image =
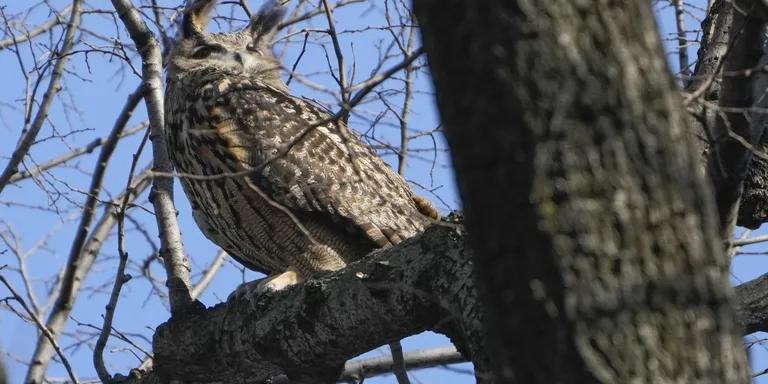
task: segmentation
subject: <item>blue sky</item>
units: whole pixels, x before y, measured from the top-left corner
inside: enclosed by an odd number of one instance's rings
[[[88,179],[83,171],[93,170],[94,154],[74,162],[75,167],[57,170],[45,180],[45,188],[61,192],[59,200],[50,201],[40,188],[29,180],[7,188],[0,197],[0,218],[12,224],[24,249],[28,249],[44,237],[49,228],[60,227],[47,241],[47,247],[30,257],[29,267],[37,297],[45,297],[47,282],[65,262],[76,224],[71,217],[79,213],[68,200],[83,201],[82,190],[86,190]],[[51,115],[57,132],[68,133],[66,141],[69,145],[78,146],[107,134],[128,93],[134,89],[139,79],[130,72],[118,72],[119,64],[113,57],[96,54],[73,56],[69,66],[82,77],[69,77]],[[340,35],[349,71],[354,61],[355,80],[360,81],[370,76],[378,60],[377,40],[388,37],[386,32],[373,30],[356,31],[372,24],[382,25],[381,10],[366,10],[368,5],[358,5],[336,12],[337,29],[357,32]],[[167,319],[168,312],[146,279],[135,277],[124,288],[116,316],[115,329],[151,337],[152,329]],[[444,212],[460,207],[446,154],[438,151],[436,161],[428,154],[419,152],[409,163],[406,175],[419,193],[431,199]],[[16,57],[7,50],[0,53],[0,72],[4,74],[0,89],[0,136],[0,154],[10,153],[19,135],[25,83]],[[34,348],[35,328],[6,311],[0,311],[0,347],[11,356],[5,357],[12,383],[21,382],[26,368],[13,360],[28,358]],[[176,183],[176,199],[184,242],[193,264],[193,273],[199,273],[215,256],[217,249],[204,238],[192,221],[187,201]],[[421,73],[415,79],[416,92],[409,126],[415,131],[433,131],[439,124],[431,94],[429,77]],[[137,150],[140,134],[121,141],[110,164],[103,198],[111,197],[124,186],[132,154]],[[68,332],[87,331],[88,327],[76,323],[100,325],[107,295],[92,289],[83,293],[76,304]],[[221,302],[238,284],[260,277],[255,272],[242,272],[230,263],[218,276],[201,300],[208,306]],[[334,88],[333,80],[327,73],[327,63],[322,49],[312,41],[297,69],[303,73],[318,73],[309,77],[314,82]],[[113,238],[102,249],[103,254],[86,282],[89,287],[111,286],[116,262],[116,246]],[[137,364],[137,360],[124,343],[112,339],[105,357],[111,373],[125,373]],[[749,280],[768,271],[768,261],[762,256],[742,256],[735,259],[733,269],[734,282]],[[474,383],[474,378],[470,375],[437,368],[411,373],[415,383]],[[116,31],[114,21],[101,14],[89,14],[84,17],[84,25],[95,34],[126,37],[124,30]],[[82,345],[66,349],[79,376],[94,377],[89,346]],[[151,250],[141,233],[130,229],[128,236],[129,252],[134,268],[150,256]],[[31,157],[40,163],[67,151],[61,140],[52,138],[35,146]],[[433,347],[449,343],[445,337],[428,333],[404,340],[405,350]],[[376,127],[376,137],[397,145],[399,132],[394,117],[388,114]],[[365,117],[352,117],[352,126],[361,131],[368,131],[370,124],[366,121],[385,111],[384,105],[371,103],[364,106]],[[295,82],[291,85],[292,92],[336,105],[333,97]],[[412,148],[446,148],[440,135],[430,135],[413,141]],[[0,1],[8,15],[20,12],[36,1]],[[154,241],[154,218],[138,208],[130,213],[138,221],[146,224]],[[284,63],[292,65],[301,47],[300,38],[287,47]],[[32,10],[28,19],[31,25],[49,17],[42,6]],[[665,35],[675,27],[667,9],[661,15],[661,30]],[[755,369],[765,369],[768,353],[764,347],[756,347],[755,359],[765,363],[755,365]],[[47,210],[4,206],[8,201],[34,203],[44,206]],[[55,377],[65,377],[65,372],[59,364],[53,364],[48,372]],[[145,119],[144,108],[141,104],[129,127]],[[365,380],[371,384],[394,383],[392,376]],[[93,0],[90,6],[111,9],[111,4],[105,0]],[[0,257],[0,264],[16,264],[15,258],[7,253]],[[317,17],[310,23],[319,28],[325,28],[325,18]],[[32,62],[26,46],[22,56],[29,71]],[[164,276],[159,264],[153,263],[153,276]],[[62,345],[76,345],[76,338],[65,336]],[[150,157],[150,151],[144,151],[139,164],[145,165]],[[389,80],[382,88],[398,87],[397,80]],[[15,273],[3,273],[18,285],[19,280]],[[53,131],[49,125],[41,134],[41,138],[51,135]],[[147,349],[151,349],[148,340],[134,340]],[[50,0],[59,9],[68,1]],[[63,108],[64,104],[78,105],[79,111]],[[689,29],[697,28],[699,23],[689,19]],[[368,353],[373,355],[387,353],[387,348]],[[384,156],[391,164],[396,165],[395,156]],[[453,366],[465,370],[471,370],[471,364]],[[387,68],[398,62],[393,58],[382,67]],[[177,1],[163,0],[160,5],[173,5]],[[398,106],[400,101],[396,96],[391,99]],[[691,57],[695,58],[696,47],[692,47]],[[140,201],[149,206],[144,195]],[[43,51],[32,47],[37,54]],[[94,37],[88,39],[100,44]]]

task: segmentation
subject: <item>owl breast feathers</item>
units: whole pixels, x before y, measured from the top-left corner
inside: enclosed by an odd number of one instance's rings
[[[249,268],[268,273],[282,272],[291,269],[304,277],[339,269],[376,248],[395,244],[422,231],[438,215],[429,203],[413,195],[407,183],[377,156],[375,152],[325,110],[305,100],[291,96],[280,79],[276,63],[267,45],[280,19],[279,6],[263,8],[244,32],[214,35],[204,33],[205,13],[209,12],[213,2],[200,0],[188,9],[183,28],[184,36],[172,53],[166,95],[166,132],[172,159],[193,209],[193,216],[205,235]]]

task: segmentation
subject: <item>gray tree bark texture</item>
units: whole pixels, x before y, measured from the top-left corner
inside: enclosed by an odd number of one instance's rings
[[[715,188],[723,235],[727,236],[735,219],[738,225],[755,229],[768,220],[768,162],[765,158],[751,155],[755,148],[764,153],[768,147],[768,135],[764,134],[762,113],[746,113],[750,107],[760,108],[765,102],[764,89],[756,89],[754,85],[764,82],[765,73],[759,70],[764,64],[761,60],[766,15],[764,7],[760,2],[749,0],[728,1],[716,0],[701,26],[704,33],[698,54],[698,61],[692,77],[686,85],[687,92],[698,95],[687,107],[694,118],[690,120],[693,131],[699,138],[700,150],[707,158],[709,171]],[[746,70],[752,70],[751,74],[737,74]],[[747,148],[742,142],[750,143],[754,148]],[[740,136],[744,141],[737,140],[732,134]]]
[[[648,1],[415,0],[415,11],[421,25],[445,131],[451,150],[475,256],[479,295],[486,311],[489,353],[498,383],[594,383],[661,382],[748,383],[749,375],[738,322],[734,318],[733,290],[728,283],[728,264],[718,232],[718,220],[708,182],[704,179],[678,91],[669,73]]]
[[[709,146],[708,172],[714,188],[714,194],[720,221],[721,237],[726,241],[730,240],[736,225],[743,189],[744,181],[753,158],[753,150],[763,133],[763,125],[750,123],[753,119],[747,111],[754,103],[755,99],[751,87],[754,77],[728,75],[751,69],[756,66],[762,55],[762,21],[755,16],[758,3],[751,1],[737,1],[735,6],[730,7],[732,22],[726,54],[723,59],[722,68],[724,72],[719,92],[718,105],[720,112],[716,114],[714,125],[707,127]]]
[[[461,224],[448,223],[431,227],[422,235],[393,248],[375,252],[365,259],[331,275],[282,291],[257,297],[230,297],[227,302],[206,310],[184,313],[158,328],[154,340],[154,367],[151,373],[134,372],[131,382],[151,383],[176,381],[188,383],[196,382],[255,383],[273,382],[322,384],[336,382],[346,361],[378,346],[430,329],[448,335],[466,357],[474,361],[478,376],[488,375],[481,328],[483,321],[474,286],[471,251],[466,247]],[[481,376],[477,382],[487,382]]]

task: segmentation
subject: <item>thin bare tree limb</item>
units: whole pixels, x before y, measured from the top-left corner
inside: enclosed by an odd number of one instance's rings
[[[70,13],[72,6],[70,5],[61,10],[60,12],[50,19],[32,30],[27,31],[19,37],[15,36],[6,39],[0,40],[0,50],[2,50],[9,47],[29,40],[43,33],[64,22],[64,18]]]
[[[27,313],[29,317],[33,319],[38,328],[41,332],[49,341],[52,345],[56,353],[61,360],[71,380],[75,383],[79,383],[78,378],[66,356],[56,341],[56,338],[42,322],[35,312],[29,308],[22,298],[2,275],[0,275],[0,280],[11,293],[14,298],[24,309]]]
[[[684,0],[673,0],[673,3],[675,11],[678,43],[678,55],[680,74],[685,79],[690,73],[688,53],[688,44],[685,26],[685,17]]]
[[[455,347],[451,346],[433,348],[413,351],[404,354],[404,363],[406,368],[410,370],[429,368],[437,366],[460,363],[467,361]],[[344,372],[339,376],[339,381],[344,382],[352,382],[357,383],[364,379],[379,375],[393,372],[395,363],[390,356],[382,356],[374,358],[362,360],[351,360],[345,363]]]
[[[203,275],[196,283],[193,288],[191,292],[192,299],[197,299],[205,290],[224,264],[227,258],[228,254],[223,250],[219,250],[219,251],[211,264],[207,269]]]
[[[57,167],[85,154],[91,153],[97,148],[102,145],[107,141],[108,137],[101,137],[103,138],[98,138],[83,146],[75,149],[67,153],[44,163],[33,169],[19,172],[14,174],[10,179],[10,183],[14,183],[29,178],[35,177],[50,169]],[[147,122],[142,122],[136,126],[126,130],[118,137],[120,138],[127,137],[147,128],[148,124]]]
[[[333,17],[332,9],[328,4],[327,0],[322,0],[328,26],[328,33],[331,38],[338,66],[338,76],[336,79],[339,85],[342,104],[344,108],[348,108],[349,102],[349,92],[346,85],[347,84],[346,77],[345,62],[337,34]]]
[[[54,337],[58,338],[65,325],[72,306],[76,297],[75,291],[77,272],[80,267],[82,257],[84,257],[83,248],[88,236],[89,230],[93,221],[108,164],[121,135],[134,110],[141,99],[144,92],[144,87],[141,83],[134,92],[128,98],[101,150],[92,176],[87,198],[83,206],[82,213],[69,253],[66,269],[61,284],[57,299],[46,323]],[[31,364],[27,374],[27,381],[37,383],[42,381],[52,354],[51,346],[45,338],[39,337]]]
[[[104,363],[103,352],[109,337],[111,333],[113,320],[121,290],[124,284],[130,280],[131,276],[124,273],[128,260],[128,255],[125,245],[125,219],[131,193],[131,187],[133,182],[135,170],[139,160],[147,141],[148,135],[145,135],[135,153],[130,167],[126,184],[126,194],[124,195],[117,213],[118,239],[118,249],[119,261],[115,279],[109,301],[106,307],[102,328],[94,348],[93,359],[95,368],[100,379],[103,383],[107,383],[111,381],[111,377]],[[142,87],[137,91],[140,95],[144,88]]]
[[[8,184],[11,178],[17,171],[19,165],[27,154],[29,150],[47,118],[54,99],[61,88],[61,78],[65,71],[65,67],[69,57],[68,53],[71,51],[74,44],[75,33],[80,24],[81,8],[81,0],[73,0],[72,9],[65,33],[64,39],[60,49],[56,54],[56,60],[47,89],[39,106],[36,114],[30,125],[22,132],[22,136],[11,157],[0,176],[0,194]]]
[[[282,29],[288,26],[298,23],[302,21],[307,20],[318,15],[325,13],[325,9],[318,7],[318,8],[285,21],[279,24],[278,28]],[[367,0],[341,0],[330,7],[331,11],[332,10],[351,4],[358,3],[362,3]]]
[[[171,173],[173,169],[165,143],[162,74],[163,69],[160,45],[130,0],[112,0],[113,5],[142,57],[142,76],[147,88],[145,100],[150,122],[151,138],[153,145],[154,170],[163,173]],[[155,215],[160,236],[161,248],[160,254],[163,259],[167,275],[166,283],[169,290],[171,313],[176,314],[188,307],[192,302],[190,291],[190,270],[188,261],[184,252],[173,199],[173,178],[155,178],[150,197],[155,209]]]
[[[404,357],[402,345],[400,341],[396,341],[388,344],[390,349],[392,362],[392,371],[398,383],[399,384],[410,384],[410,380],[408,376],[407,368],[405,364],[405,357]]]

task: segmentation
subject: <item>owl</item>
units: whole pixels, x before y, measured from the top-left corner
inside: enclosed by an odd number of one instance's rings
[[[205,235],[248,268],[270,275],[256,286],[257,291],[276,290],[343,267],[377,248],[390,246],[419,233],[437,217],[437,212],[426,199],[415,196],[404,179],[396,173],[368,146],[342,122],[320,106],[290,94],[280,75],[280,63],[272,53],[271,42],[285,13],[284,7],[273,2],[266,4],[242,31],[212,34],[206,31],[207,20],[216,1],[199,0],[187,7],[180,30],[180,36],[170,53],[165,100],[166,132],[170,155],[191,205],[194,219]]]

